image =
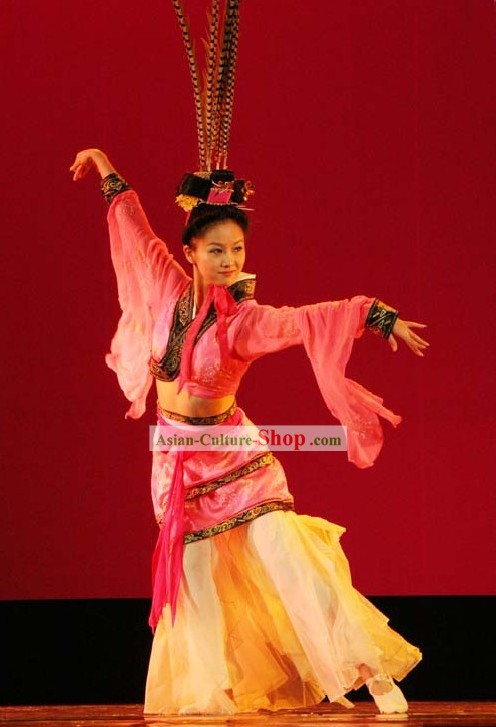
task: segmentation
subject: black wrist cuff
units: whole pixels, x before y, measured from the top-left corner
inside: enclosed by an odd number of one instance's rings
[[[370,329],[377,335],[379,335],[387,339],[390,335],[396,321],[399,316],[399,312],[384,303],[378,299],[375,299],[370,309],[365,322],[365,327]]]
[[[116,195],[120,194],[120,193],[131,189],[131,188],[122,177],[120,177],[117,173],[113,172],[102,179],[100,183],[100,189],[108,204],[110,204]]]

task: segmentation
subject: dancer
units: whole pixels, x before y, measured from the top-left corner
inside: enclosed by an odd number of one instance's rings
[[[153,559],[153,593],[150,623],[155,632],[146,687],[145,712],[150,714],[225,713],[310,706],[326,697],[350,707],[346,694],[366,683],[381,713],[404,712],[409,708],[397,684],[421,659],[421,653],[388,626],[386,617],[352,587],[348,564],[339,541],[344,528],[324,520],[295,514],[283,467],[267,446],[263,451],[153,451],[152,500],[160,531]],[[379,416],[397,425],[401,418],[383,406],[381,399],[344,375],[354,341],[368,328],[386,338],[394,351],[400,339],[419,357],[429,344],[414,331],[424,325],[400,319],[397,311],[378,300],[361,295],[346,300],[324,302],[297,308],[260,305],[255,301],[255,275],[243,272],[248,221],[245,205],[254,190],[251,183],[227,169],[229,131],[232,114],[240,0],[212,1],[203,87],[181,2],[173,0],[185,44],[193,85],[198,130],[199,172],[184,175],[175,201],[187,212],[182,249],[193,276],[187,273],[151,229],[137,195],[98,148],[79,151],[71,168],[75,182],[95,168],[100,175],[102,192],[110,206],[108,217],[111,248],[122,314],[106,360],[131,404],[127,417],[142,417],[151,383],[156,379],[158,424],[187,432],[202,426],[213,432],[220,425],[233,428],[251,423],[234,399],[243,375],[255,359],[293,345],[304,345],[327,407],[347,429],[348,459],[360,467],[372,466],[384,441]]]
[[[161,532],[155,555],[155,579],[151,625],[156,628],[147,683],[145,711],[151,713],[229,713],[264,708],[273,709],[309,706],[327,695],[332,702],[366,683],[381,712],[406,711],[407,704],[393,679],[400,680],[420,661],[421,653],[388,626],[386,617],[352,587],[347,561],[338,541],[345,529],[318,518],[296,515],[281,464],[271,452],[158,452],[153,452],[152,497]],[[102,190],[108,201],[111,248],[123,313],[107,359],[131,405],[127,415],[136,419],[144,413],[146,395],[155,376],[158,396],[158,421],[162,426],[233,425],[250,422],[234,400],[241,378],[250,363],[262,355],[303,343],[310,358],[321,392],[329,408],[348,429],[348,458],[360,467],[371,466],[383,442],[378,414],[396,425],[401,419],[383,406],[380,399],[343,375],[354,341],[367,328],[380,332],[395,351],[399,338],[419,357],[429,344],[413,330],[424,325],[399,319],[397,312],[374,299],[363,296],[296,308],[259,305],[254,299],[255,276],[244,273],[247,216],[237,205],[199,204],[193,209],[183,235],[183,252],[194,273],[191,279],[151,229],[136,194],[118,174],[102,151],[90,149],[79,152],[71,168],[77,181],[95,167],[102,177]]]

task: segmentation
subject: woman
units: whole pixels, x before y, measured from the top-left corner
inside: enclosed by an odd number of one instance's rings
[[[282,466],[268,449],[261,452],[153,452],[152,495],[160,533],[154,557],[154,589],[150,624],[156,628],[147,681],[145,708],[146,713],[220,713],[309,706],[326,697],[350,706],[344,695],[365,683],[381,712],[407,712],[407,704],[393,678],[400,680],[420,661],[421,653],[387,625],[387,618],[353,588],[347,562],[338,540],[345,529],[324,520],[295,514]],[[244,273],[246,214],[234,204],[200,204],[192,210],[183,234],[184,254],[193,271],[192,280],[151,230],[135,193],[117,173],[103,152],[92,148],[79,152],[71,168],[76,182],[95,167],[102,179],[102,191],[110,205],[108,220],[122,314],[107,360],[131,404],[127,416],[141,417],[152,380],[156,378],[159,424],[165,427],[230,426],[251,423],[235,402],[236,389],[250,363],[264,354],[298,344],[304,344],[325,401],[334,415],[348,427],[348,458],[360,467],[371,466],[383,443],[378,414],[396,425],[401,419],[381,405],[383,401],[343,375],[353,342],[368,326],[382,333],[395,351],[398,337],[419,357],[429,344],[413,331],[423,324],[403,321],[392,308],[365,296],[297,308],[261,306],[254,299],[255,276]]]

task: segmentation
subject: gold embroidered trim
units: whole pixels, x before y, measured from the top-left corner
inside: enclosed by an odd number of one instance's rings
[[[219,414],[201,417],[191,417],[167,410],[161,407],[157,401],[157,409],[165,418],[187,424],[199,426],[207,426],[220,424],[233,415],[237,407],[236,400],[231,405],[228,410]]]
[[[378,299],[375,299],[370,309],[365,322],[365,327],[371,329],[374,334],[381,336],[387,339],[390,335],[396,321],[399,316],[399,312],[395,309],[389,306]]]
[[[100,180],[100,189],[108,204],[110,205],[116,195],[121,194],[119,193],[132,189],[125,180],[116,173],[112,172]]]
[[[280,510],[285,511],[293,510],[294,506],[293,502],[287,501],[273,501],[249,509],[217,525],[197,531],[184,534],[184,543],[186,544],[210,537],[227,531],[243,524],[251,521],[267,513]]]
[[[177,376],[179,372],[182,349],[188,328],[193,318],[194,297],[193,290],[193,284],[191,281],[186,287],[177,300],[174,311],[172,324],[165,354],[160,362],[153,359],[150,360],[150,372],[156,378],[163,381],[173,381]],[[209,317],[208,314],[203,326]]]
[[[268,466],[275,461],[274,455],[270,452],[265,452],[241,467],[216,480],[213,480],[202,485],[188,489],[185,495],[185,500],[190,500],[210,492],[232,482],[237,479],[250,474],[262,467]]]
[[[156,378],[163,381],[174,381],[178,374],[180,366],[182,350],[186,336],[193,319],[194,295],[193,284],[192,282],[185,287],[177,302],[174,311],[172,324],[165,354],[160,362],[152,358],[149,365],[151,374]],[[246,278],[229,285],[228,289],[236,303],[253,298],[256,282],[256,278]],[[195,338],[195,345],[203,334],[215,321],[217,316],[213,302]]]

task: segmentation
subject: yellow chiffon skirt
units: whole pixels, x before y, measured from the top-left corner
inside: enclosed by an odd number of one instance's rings
[[[174,627],[167,606],[155,632],[146,687],[145,714],[233,713],[263,709],[276,710],[314,705],[327,695],[332,702],[364,684],[364,674],[387,673],[399,681],[421,660],[421,653],[387,625],[388,618],[352,586],[348,562],[338,540],[345,529],[322,519],[289,512],[276,511],[221,534],[184,546],[184,569]]]

